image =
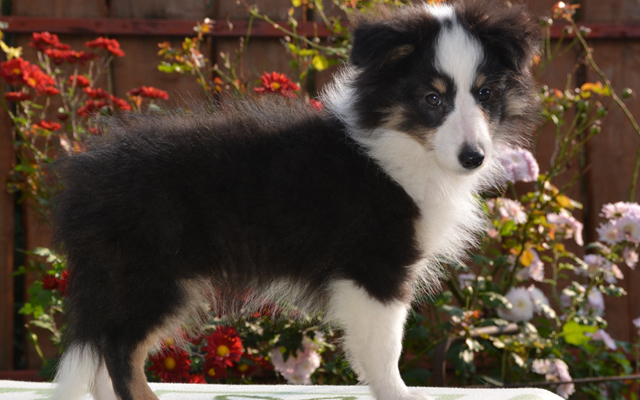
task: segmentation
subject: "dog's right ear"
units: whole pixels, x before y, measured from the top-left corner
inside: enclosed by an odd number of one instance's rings
[[[415,45],[412,41],[412,35],[407,31],[383,21],[365,22],[358,24],[352,33],[353,44],[349,62],[356,67],[371,69],[380,69],[393,66],[413,53],[415,49]]]

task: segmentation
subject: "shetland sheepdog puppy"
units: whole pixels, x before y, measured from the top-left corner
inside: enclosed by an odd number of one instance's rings
[[[63,186],[54,201],[55,241],[67,256],[70,273],[67,304],[68,327],[64,353],[57,374],[56,400],[74,400],[89,390],[97,400],[157,400],[147,384],[143,368],[148,351],[162,339],[188,327],[196,330],[212,310],[217,314],[251,311],[272,303],[286,304],[308,314],[321,314],[323,321],[342,329],[344,350],[353,370],[378,400],[428,399],[425,389],[407,389],[397,369],[405,320],[417,290],[437,290],[443,260],[460,259],[486,225],[476,195],[491,185],[501,173],[496,149],[519,143],[537,120],[536,90],[530,70],[541,36],[534,19],[521,6],[473,1],[439,6],[418,5],[375,11],[353,22],[353,47],[348,64],[323,94],[324,111],[318,112],[295,100],[264,96],[255,100],[225,102],[213,112],[197,111],[158,115],[130,115],[106,120],[103,134],[88,141],[86,151],[62,156],[53,167]]]

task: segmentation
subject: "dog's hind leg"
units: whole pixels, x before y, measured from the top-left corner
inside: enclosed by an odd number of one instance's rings
[[[113,383],[113,388],[119,400],[158,400],[157,396],[153,393],[148,385],[144,371],[144,364],[149,350],[153,345],[157,339],[156,335],[149,335],[146,339],[132,345],[126,345],[107,339],[104,344],[104,356],[106,369]]]
[[[374,395],[377,400],[425,400],[430,398],[424,394],[409,390],[403,381],[400,375],[398,364],[402,349],[402,340],[405,321],[408,313],[409,305],[402,302],[392,302],[382,303],[371,296],[362,288],[349,281],[339,281],[333,286],[328,306],[328,318],[343,328],[344,332],[343,342],[347,357],[363,383],[369,384]]]

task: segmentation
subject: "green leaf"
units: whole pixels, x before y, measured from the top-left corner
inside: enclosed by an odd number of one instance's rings
[[[441,306],[441,309],[447,314],[451,316],[456,316],[462,318],[464,317],[464,313],[462,309],[458,307],[445,304]]]
[[[317,55],[313,57],[312,64],[317,71],[321,71],[326,69],[327,67],[328,69],[329,63],[325,56],[319,55]]]
[[[500,236],[509,236],[511,233],[517,229],[517,225],[514,221],[508,220],[510,221],[506,221],[500,230]]]
[[[500,294],[495,292],[482,292],[480,296],[484,304],[489,307],[494,308],[502,306],[507,309],[511,309],[512,307],[511,303],[509,302],[507,298]]]
[[[564,338],[567,343],[578,346],[588,343],[592,338],[589,336],[585,335],[585,333],[594,333],[598,330],[598,326],[592,326],[582,325],[574,321],[569,321],[564,325],[562,329]]]

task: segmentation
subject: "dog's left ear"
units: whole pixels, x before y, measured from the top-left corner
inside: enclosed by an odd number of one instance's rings
[[[542,31],[535,17],[530,14],[524,5],[515,5],[509,6],[501,5],[499,1],[479,1],[475,2],[471,1],[471,5],[463,11],[465,21],[469,24],[470,30],[478,35],[481,42],[485,45],[487,50],[507,68],[519,74],[524,73],[531,67],[534,57],[539,54],[542,41]]]
[[[363,22],[357,25],[352,34],[353,44],[349,62],[356,67],[366,68],[381,69],[392,66],[404,59],[414,52],[416,46],[412,41],[412,36],[409,31],[384,21],[379,21],[375,22]]]

